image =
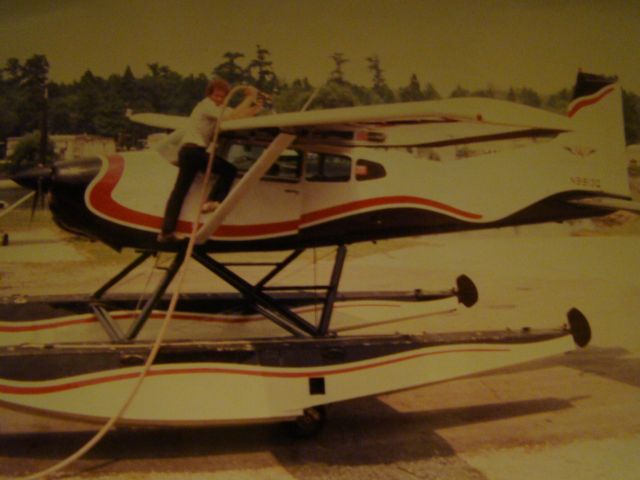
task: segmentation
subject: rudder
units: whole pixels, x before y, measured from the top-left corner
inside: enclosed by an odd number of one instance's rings
[[[626,147],[621,88],[617,81],[617,77],[592,74],[578,71],[572,99],[567,109],[567,114],[574,126],[572,132],[564,135],[564,142],[570,141],[578,153],[580,150],[591,158],[599,158],[607,172],[619,177],[615,194],[628,194],[627,166],[625,151]]]

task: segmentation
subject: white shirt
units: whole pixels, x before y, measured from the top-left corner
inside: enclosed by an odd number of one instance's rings
[[[217,105],[211,98],[206,97],[195,106],[190,115],[189,120],[189,124],[181,141],[181,145],[189,143],[207,147],[211,141],[217,120],[222,113],[222,107]],[[229,107],[225,110],[226,114],[230,113],[233,109]]]

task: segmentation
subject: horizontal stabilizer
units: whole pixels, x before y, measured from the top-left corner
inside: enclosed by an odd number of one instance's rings
[[[640,202],[608,197],[590,197],[588,198],[572,200],[570,202],[574,204],[611,210],[612,211],[623,210],[638,214],[640,214]]]

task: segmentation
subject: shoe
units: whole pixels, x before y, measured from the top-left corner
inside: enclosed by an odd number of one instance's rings
[[[160,232],[157,237],[157,242],[162,243],[166,243],[177,242],[181,240],[176,236],[177,235],[173,232],[165,233],[164,232]]]
[[[209,213],[213,212],[220,206],[220,202],[216,201],[207,201],[202,205],[201,210],[202,213]]]

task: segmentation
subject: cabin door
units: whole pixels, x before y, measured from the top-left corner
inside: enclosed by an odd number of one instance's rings
[[[301,153],[294,150],[286,150],[264,176],[238,205],[225,221],[219,231],[213,235],[225,240],[263,240],[280,237],[290,237],[298,234],[301,215],[302,198],[300,192],[300,176],[302,161]],[[264,151],[265,146],[246,143],[236,142],[228,146],[225,152],[227,160],[238,168],[238,181]]]

